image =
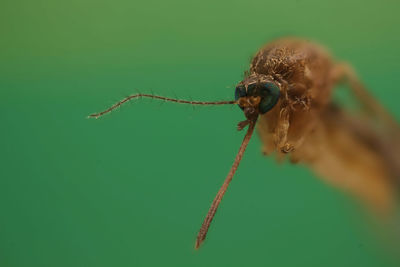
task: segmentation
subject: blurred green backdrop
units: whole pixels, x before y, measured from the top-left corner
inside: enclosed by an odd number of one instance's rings
[[[208,239],[199,252],[193,249],[196,234],[214,196],[228,172],[244,133],[235,131],[236,123],[244,117],[238,107],[193,107],[145,100],[136,101],[99,120],[86,120],[88,114],[99,111],[123,97],[136,91],[203,100],[232,100],[235,84],[241,79],[252,55],[265,43],[281,36],[292,35],[314,39],[326,45],[337,58],[351,62],[376,97],[398,117],[400,113],[398,85],[400,81],[399,1],[319,1],[315,0],[245,1],[153,1],[46,0],[26,1],[2,0],[0,4],[0,116],[1,120],[0,145],[0,266],[301,266],[398,266],[365,221],[367,216],[352,199],[317,179],[304,166],[278,165],[273,159],[261,156],[259,138],[253,138],[236,176],[213,223]]]

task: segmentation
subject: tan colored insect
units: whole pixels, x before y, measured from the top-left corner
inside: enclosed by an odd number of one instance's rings
[[[385,110],[365,89],[352,70],[347,64],[335,62],[323,48],[311,42],[297,39],[281,39],[266,45],[253,58],[247,75],[235,88],[235,100],[211,102],[190,101],[145,94],[137,94],[128,97],[102,112],[90,115],[89,117],[97,118],[111,111],[134,98],[146,97],[194,105],[213,105],[236,104],[243,110],[246,120],[238,123],[238,130],[248,129],[228,176],[216,196],[198,234],[195,247],[199,247],[205,239],[212,220],[244,153],[256,125],[263,145],[262,149],[265,155],[275,152],[279,161],[286,156],[294,163],[304,163],[322,178],[359,197],[375,210],[381,213],[388,213],[393,208],[400,175],[400,137],[398,124]],[[332,91],[337,83],[346,83],[365,112],[353,114],[332,100]]]

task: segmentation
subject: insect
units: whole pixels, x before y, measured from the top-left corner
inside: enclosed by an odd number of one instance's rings
[[[294,38],[278,39],[260,49],[251,61],[250,68],[242,81],[237,84],[234,94],[234,100],[206,102],[176,99],[148,94],[136,94],[128,97],[99,113],[91,114],[90,118],[99,118],[133,99],[144,97],[192,105],[238,105],[243,111],[245,119],[237,124],[238,131],[247,127],[247,131],[231,168],[222,186],[215,197],[199,231],[195,245],[196,250],[202,244],[219,205],[236,171],[256,126],[262,142],[262,150],[265,155],[275,153],[278,160],[288,157],[292,163],[304,163],[322,178],[356,195],[376,211],[386,213],[392,209],[395,202],[396,192],[395,188],[400,180],[400,145],[398,124],[392,117],[367,91],[348,64],[334,61],[328,52],[319,45],[309,41]],[[361,106],[361,112],[356,115],[332,100],[332,93],[335,85],[345,83]]]

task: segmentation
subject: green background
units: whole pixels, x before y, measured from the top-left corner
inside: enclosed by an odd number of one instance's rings
[[[327,46],[338,59],[351,62],[373,93],[397,118],[400,114],[399,101],[400,66],[399,1],[320,1],[314,0],[280,1],[166,1],[24,0],[18,1],[2,0],[0,4],[0,149],[0,266],[314,266],[398,266],[395,259],[367,221],[368,216],[352,198],[318,180],[305,166],[276,163],[274,159],[261,156],[259,137],[253,139],[214,221],[204,246],[198,252],[193,249],[196,234],[213,198],[229,170],[244,133],[235,131],[236,123],[245,117],[237,107],[196,107],[145,100],[136,101],[99,120],[87,120],[87,116],[136,91],[201,100],[229,100],[233,98],[234,87],[248,67],[251,56],[265,43],[281,36],[293,35],[313,39]]]

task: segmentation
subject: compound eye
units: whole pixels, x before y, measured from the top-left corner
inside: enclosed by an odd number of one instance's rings
[[[236,87],[235,92],[235,101],[238,101],[239,99],[240,98],[246,96],[246,91],[244,86],[242,85],[240,85]]]
[[[260,92],[261,99],[260,103],[259,108],[260,113],[263,114],[267,112],[273,108],[275,106],[279,99],[280,95],[280,90],[278,86],[274,83],[270,82],[263,84],[261,89]]]
[[[257,93],[257,85],[254,83],[250,84],[249,84],[247,88],[247,93],[249,96],[254,95],[258,94]]]
[[[242,85],[240,85],[236,87],[235,92],[235,101],[237,101],[241,98],[245,96],[246,96],[246,90],[244,86]],[[244,109],[241,104],[238,104],[238,105],[242,110]]]

